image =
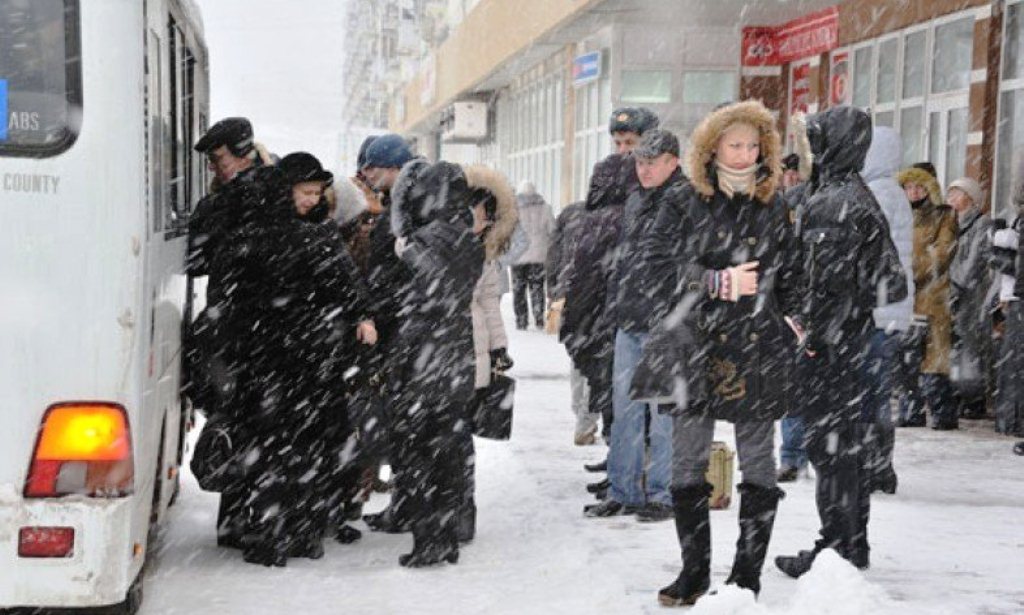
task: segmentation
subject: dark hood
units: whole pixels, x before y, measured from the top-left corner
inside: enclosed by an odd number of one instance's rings
[[[471,192],[464,171],[460,165],[443,161],[433,164],[423,163],[415,166],[405,165],[391,193],[392,201],[392,231],[396,237],[406,236],[436,220],[449,222],[459,220],[472,226]]]
[[[631,155],[612,154],[595,164],[586,198],[586,209],[591,211],[611,206],[624,204],[631,188],[638,185],[635,170],[635,162]]]
[[[815,114],[807,118],[807,135],[810,142],[818,173],[824,178],[844,175],[862,170],[872,141],[872,122],[868,113],[853,107],[843,106],[829,109],[821,113]]]

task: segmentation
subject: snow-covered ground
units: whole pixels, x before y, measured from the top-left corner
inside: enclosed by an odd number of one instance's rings
[[[681,564],[672,522],[641,525],[629,517],[584,519],[581,508],[592,501],[583,485],[599,476],[583,472],[582,464],[603,458],[604,446],[573,447],[567,357],[554,338],[537,331],[510,332],[518,387],[513,439],[506,443],[477,440],[478,533],[475,541],[462,549],[459,565],[420,570],[401,569],[396,558],[411,548],[411,537],[366,532],[356,545],[328,544],[326,557],[318,561],[292,559],[284,570],[246,565],[237,551],[216,548],[214,528],[218,495],[201,491],[187,474],[159,555],[146,580],[145,615],[399,613],[581,613],[586,615],[672,612],[657,605],[656,591],[675,577]],[[821,557],[810,574],[795,582],[776,570],[770,558],[810,546],[818,527],[810,478],[786,486],[763,578],[759,603],[748,593],[728,587],[692,608],[693,614],[798,615],[1023,613],[1024,609],[1024,460],[1011,454],[1012,441],[991,432],[991,422],[965,422],[962,431],[898,430],[896,460],[900,481],[898,495],[874,497],[871,525],[872,569],[861,574],[837,557]],[[712,512],[713,584],[723,584],[731,563],[737,531],[735,503],[729,510]],[[733,445],[730,425],[720,423],[718,436]],[[383,508],[387,496],[374,496],[366,512]]]

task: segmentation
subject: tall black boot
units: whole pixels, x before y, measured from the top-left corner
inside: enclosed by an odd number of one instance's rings
[[[737,487],[741,495],[739,517],[740,533],[736,547],[736,553],[732,570],[726,582],[753,591],[756,597],[760,590],[760,575],[773,529],[778,503],[785,495],[783,491],[776,487],[767,488],[748,483],[742,483]]]
[[[712,485],[706,483],[672,490],[675,525],[681,549],[683,564],[683,570],[673,583],[659,591],[659,603],[665,606],[681,606],[692,605],[708,591],[710,581],[711,538],[709,512],[709,497],[713,490]]]
[[[895,494],[898,486],[898,479],[893,466],[893,456],[895,436],[895,428],[891,425],[878,424],[877,429],[879,438],[880,460],[880,465],[874,469],[874,475],[871,485],[871,491],[880,491],[886,494]]]

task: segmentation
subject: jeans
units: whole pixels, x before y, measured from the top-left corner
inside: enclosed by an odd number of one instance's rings
[[[804,426],[802,417],[792,417],[788,416],[781,419],[782,441],[780,451],[781,465],[799,469],[805,468],[808,462],[807,455],[803,445],[804,437]]]
[[[715,423],[714,418],[690,414],[676,416],[673,428],[674,447],[673,488],[679,489],[705,484]],[[736,445],[743,482],[765,488],[776,487],[776,469],[774,455],[774,421],[746,421],[735,424]]]
[[[611,431],[611,443],[608,457],[609,499],[627,505],[640,506],[649,502],[672,505],[670,490],[672,474],[672,417],[658,412],[656,407],[648,408],[648,404],[629,399],[629,388],[648,335],[618,330],[615,340],[613,380],[613,406],[614,418]],[[650,411],[649,442],[649,465],[646,469],[646,482],[644,465],[645,451],[645,423]]]
[[[528,291],[535,326],[543,327],[545,317],[544,264],[526,264],[512,266],[513,294],[513,304],[517,327],[523,329],[529,324],[527,300]]]

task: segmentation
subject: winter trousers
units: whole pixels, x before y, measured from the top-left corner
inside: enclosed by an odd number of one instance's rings
[[[673,418],[673,462],[672,489],[677,490],[705,484],[714,432],[715,418],[685,413]],[[735,424],[735,437],[743,483],[765,488],[774,488],[776,484],[776,467],[774,455],[774,421],[746,421]]]
[[[782,466],[786,466],[802,470],[808,464],[807,455],[803,445],[804,437],[803,418],[786,416],[781,421],[782,443],[780,447],[780,461]]]
[[[999,346],[999,356],[996,363],[997,381],[995,400],[995,411],[996,415],[995,428],[997,432],[1010,435],[1024,436],[1024,304],[1020,301],[1008,302],[1004,334]]]
[[[403,403],[398,412],[399,416],[395,423],[393,453],[402,471],[402,482],[406,490],[407,504],[404,509],[411,524],[414,541],[414,552],[431,549],[446,553],[458,553],[457,530],[458,512],[465,496],[464,478],[466,450],[464,436],[459,429],[468,431],[464,420],[460,420],[465,411],[464,403],[451,400],[437,400],[438,405],[429,409],[422,406],[420,402]]]
[[[867,464],[866,469],[872,483],[887,482],[887,478],[893,474],[893,455],[895,436],[891,402],[898,368],[899,333],[888,333],[882,329],[875,329],[868,344],[866,358],[861,367],[861,375],[863,395],[859,422],[863,425],[865,453]]]
[[[817,476],[816,503],[821,524],[820,537],[815,549],[831,548],[856,565],[866,564],[868,556],[867,525],[870,509],[870,476],[861,469],[867,460],[860,443],[864,433],[858,422],[859,407],[856,403],[860,378],[853,368],[864,355],[851,352],[841,352],[828,347],[813,358],[802,357],[798,368],[803,394],[804,405],[801,409],[805,420],[805,448]]]
[[[576,368],[570,370],[570,382],[572,397],[572,409],[576,419],[574,435],[578,437],[592,432],[596,432],[600,415],[590,412],[590,392],[587,380]]]
[[[524,329],[529,325],[527,298],[528,293],[534,324],[538,327],[544,327],[545,308],[544,273],[544,264],[525,264],[512,266],[513,296],[513,302],[517,328]]]
[[[931,411],[933,428],[946,428],[958,426],[958,409],[955,401],[952,387],[948,375],[940,374],[927,374],[923,373],[918,377],[918,388],[908,388],[900,401],[899,412],[901,420],[913,424],[923,425],[925,421],[925,406]]]
[[[615,341],[612,399],[614,411],[608,460],[609,498],[625,505],[641,506],[652,501],[671,506],[672,497],[670,492],[673,442],[672,416],[658,412],[656,408],[648,408],[648,404],[630,399],[629,390],[633,375],[640,360],[647,335],[618,330]],[[650,450],[645,450],[645,428],[649,413],[650,420],[647,441]],[[649,452],[649,465],[645,468],[645,452]]]

